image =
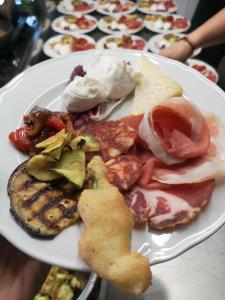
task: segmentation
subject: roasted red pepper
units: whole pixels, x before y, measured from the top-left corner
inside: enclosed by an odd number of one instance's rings
[[[31,129],[31,127],[29,126],[25,126],[18,129],[14,132],[12,132],[9,134],[9,138],[11,142],[14,146],[20,150],[25,151],[29,151],[29,149],[32,145],[32,139],[29,134],[29,132]]]
[[[53,116],[51,117],[49,117],[45,122],[45,127],[48,127],[56,131],[56,132],[60,131],[65,128],[65,126],[61,118],[60,118]]]

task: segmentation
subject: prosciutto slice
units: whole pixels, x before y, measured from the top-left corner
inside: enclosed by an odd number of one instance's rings
[[[210,137],[209,130],[204,118],[198,108],[194,104],[183,98],[179,97],[175,97],[163,102],[163,103],[152,108],[144,114],[144,118],[140,123],[138,131],[139,135],[147,144],[149,148],[158,159],[167,165],[171,165],[181,163],[190,158],[198,157],[206,153],[210,144]]]
[[[137,223],[148,221],[151,227],[158,229],[161,229],[174,227],[179,224],[184,224],[188,223],[196,216],[200,213],[202,209],[207,203],[211,197],[214,187],[214,180],[208,181],[196,184],[181,185],[165,186],[160,189],[147,190],[147,189],[136,187],[129,193],[125,195],[125,200]]]
[[[151,175],[151,180],[155,180],[167,184],[181,184],[196,183],[205,181],[211,179],[217,178],[225,175],[225,128],[215,116],[211,116],[206,118],[207,123],[210,131],[210,146],[205,154],[197,158],[188,160],[184,163],[179,165],[169,167],[164,165],[165,166],[156,166],[154,170],[150,169]]]

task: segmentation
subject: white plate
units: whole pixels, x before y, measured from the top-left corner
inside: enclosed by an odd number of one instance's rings
[[[198,65],[205,66],[208,72],[209,71],[210,71],[214,73],[216,77],[216,79],[215,83],[217,83],[219,80],[219,75],[217,71],[212,66],[205,62],[201,60],[195,59],[188,59],[187,62],[187,64],[191,67],[196,64]]]
[[[23,125],[22,119],[23,115],[28,113],[35,104],[53,110],[61,110],[61,94],[74,66],[83,64],[85,70],[96,57],[96,51],[86,51],[47,61],[28,69],[16,77],[0,90],[0,118],[1,162],[0,175],[1,179],[0,200],[0,233],[21,250],[29,255],[53,265],[58,265],[69,269],[87,270],[88,268],[78,254],[78,243],[82,230],[82,224],[76,224],[66,229],[52,240],[42,240],[30,237],[13,219],[9,211],[10,205],[7,190],[8,179],[15,168],[27,158],[12,146],[8,139],[9,132]],[[147,227],[133,230],[132,239],[132,250],[138,250],[148,257],[152,265],[171,259],[207,238],[218,230],[225,222],[225,183],[217,183],[211,199],[198,218],[187,226],[167,232],[153,231],[149,232]],[[205,78],[198,72],[178,62],[154,55],[146,53],[147,57],[158,65],[182,85],[186,96],[200,108],[216,113],[225,125],[225,94],[219,87]],[[127,51],[117,51],[117,56],[130,62],[133,67],[137,69],[139,57],[144,52]],[[113,118],[117,119],[129,113],[131,104],[128,100],[121,108],[114,112]]]
[[[144,23],[142,19],[142,26],[136,29],[129,29],[127,28],[126,30],[114,31],[109,28],[108,28],[106,24],[107,24],[104,19],[108,17],[103,17],[105,18],[101,18],[98,23],[98,28],[103,32],[109,34],[116,34],[120,33],[125,34],[131,34],[136,33],[140,31],[144,28]],[[116,17],[115,15],[112,17],[118,20],[119,19],[121,15],[117,15]]]
[[[148,14],[152,14],[150,13],[156,14],[160,14],[165,12],[169,13],[173,13],[177,11],[177,6],[175,2],[173,1],[175,5],[173,8],[169,8],[169,9],[163,11],[157,10],[156,11],[151,9],[152,8],[142,8],[138,6],[140,5],[137,5],[137,10],[138,10],[143,13]],[[162,3],[165,1],[161,1]],[[160,4],[158,3],[160,2],[156,3],[156,4]],[[143,1],[138,1],[141,2]]]
[[[166,34],[159,34],[155,35],[151,38],[150,39],[148,42],[148,49],[152,52],[158,54],[159,54],[159,53],[161,49],[157,47],[157,42],[159,42],[159,41],[164,39],[164,35]],[[195,57],[196,56],[201,52],[202,48],[199,48],[197,49],[193,52],[192,57]],[[182,37],[185,35],[183,34],[177,34],[179,33],[175,34],[174,35]]]
[[[191,24],[189,20],[188,21],[188,26],[186,28],[180,29],[160,29],[155,27],[151,25],[149,21],[146,20],[146,18],[145,16],[144,25],[148,30],[149,30],[156,33],[179,33],[187,31],[190,27]],[[175,20],[179,18],[184,18],[183,16],[175,14],[174,15],[166,13],[163,13],[159,15],[162,16],[172,16],[174,19]],[[153,13],[152,15],[154,15]]]
[[[133,5],[129,10],[121,12],[117,12],[115,13],[109,12],[105,10],[104,9],[102,5],[98,5],[96,9],[96,11],[104,15],[112,15],[120,13],[124,14],[124,15],[132,13],[136,10],[137,6],[134,2],[130,1],[122,1],[124,0],[120,1],[124,4],[125,3],[129,3],[133,4]]]
[[[119,34],[115,34],[117,35],[109,35],[105,36],[98,40],[96,44],[98,50],[99,49],[106,49],[104,48],[104,44],[105,44],[107,39],[111,37],[120,37],[123,35]],[[131,35],[131,37],[135,40],[142,40],[145,44],[145,46],[143,50],[141,51],[146,51],[147,49],[147,43],[144,39],[139,36],[135,35]],[[120,51],[126,48],[116,47],[118,48],[111,47],[113,48],[109,48],[107,49],[114,50],[118,50]],[[132,51],[137,51],[133,49],[132,49],[128,49]],[[127,48],[126,51],[128,50]]]
[[[67,9],[64,5],[64,1],[63,0],[58,4],[57,8],[58,12],[63,13],[61,14],[76,15],[77,13],[84,14],[90,13],[94,11],[95,11],[97,6],[97,2],[89,0],[86,0],[82,2],[86,2],[90,4],[93,4],[93,7],[84,11],[80,11],[74,10],[71,11]],[[72,0],[71,1],[72,3]]]
[[[59,53],[51,46],[52,43],[56,43],[60,41],[63,36],[64,35],[57,35],[55,36],[50,38],[44,43],[43,47],[43,51],[45,54],[46,55],[50,57],[54,58],[64,55]],[[81,34],[73,34],[72,36],[79,38],[85,38],[88,42],[93,44],[96,45],[96,44],[95,40],[91,37],[87,35]],[[78,52],[77,50],[76,52]],[[72,54],[72,51],[71,52]]]
[[[61,16],[57,18],[52,22],[51,26],[54,31],[59,33],[66,34],[70,34],[72,35],[78,33],[82,33],[82,34],[90,32],[96,29],[97,27],[97,19],[94,17],[90,15],[85,15],[85,19],[86,18],[95,22],[90,28],[85,29],[81,29],[78,27],[74,30],[69,29],[69,30],[64,29],[61,24],[63,23],[61,22],[65,22],[68,23],[64,20],[64,16]],[[56,24],[60,24],[59,26]]]

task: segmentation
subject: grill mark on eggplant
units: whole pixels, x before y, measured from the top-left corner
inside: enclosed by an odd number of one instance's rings
[[[51,208],[57,207],[56,204],[64,198],[64,195],[62,194],[57,196],[56,196],[50,200],[47,204],[43,206],[41,210],[37,213],[37,217],[47,226],[51,228],[56,228],[61,218],[60,217],[57,221],[53,221],[53,222],[49,220],[45,217],[45,213]]]
[[[61,208],[63,212],[63,217],[69,219],[73,218],[73,215],[76,210],[77,210],[77,205],[75,202],[74,206],[70,207],[71,208],[66,208],[62,205],[58,205],[63,207]]]
[[[27,189],[31,187],[32,187],[35,182],[35,180],[33,179],[29,180],[28,180],[23,184],[22,189]]]
[[[49,186],[45,187],[41,189],[35,193],[23,203],[22,207],[27,208],[29,207],[41,197],[39,196],[41,196],[50,190],[51,190],[51,187],[47,187]]]

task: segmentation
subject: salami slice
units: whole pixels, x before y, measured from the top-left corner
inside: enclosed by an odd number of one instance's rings
[[[142,164],[141,160],[137,157],[133,155],[123,155],[116,158],[112,159],[105,163],[108,169],[108,180],[116,186],[117,186],[120,191],[124,191],[129,190],[140,177],[142,174]]]
[[[137,134],[134,129],[126,125],[120,121],[102,121],[94,123],[88,125],[80,131],[80,134],[89,134],[93,136],[99,140],[101,148],[101,155],[104,161],[107,161],[120,155],[127,153],[130,147],[134,144]]]
[[[119,120],[124,123],[126,125],[132,128],[136,131],[137,134],[136,141],[135,141],[137,145],[141,147],[143,149],[147,150],[149,149],[147,144],[143,139],[142,140],[138,134],[138,128],[140,124],[143,119],[144,116],[142,114],[140,115],[129,115]]]
[[[180,224],[187,224],[196,216],[200,213],[202,209],[208,202],[211,197],[215,185],[214,180],[192,184],[167,186],[163,189],[148,190],[143,188],[135,187],[131,192],[126,195],[125,199],[131,211],[134,215],[134,217],[137,222],[141,219],[144,220],[148,219],[151,228],[152,227],[158,229],[172,228]]]

